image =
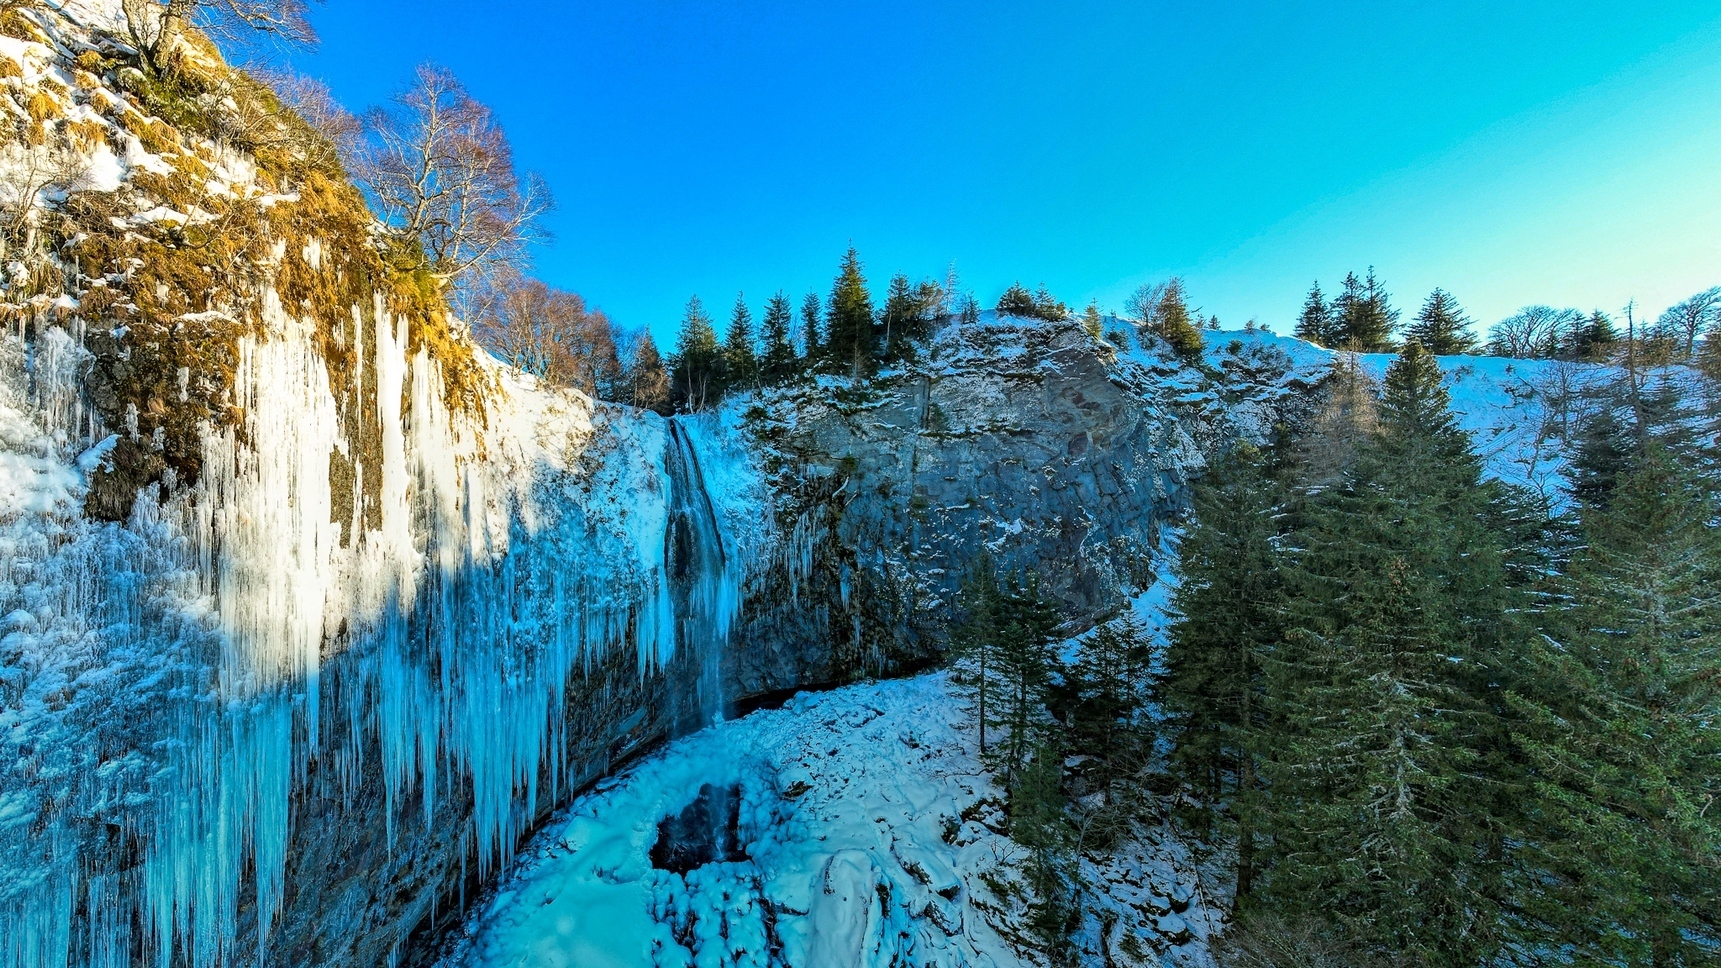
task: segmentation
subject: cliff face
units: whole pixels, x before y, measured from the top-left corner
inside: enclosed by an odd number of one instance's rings
[[[908,633],[936,624],[977,556],[988,553],[1003,573],[1033,574],[1074,618],[1091,617],[1116,606],[1127,589],[1149,585],[1161,524],[1181,507],[1187,481],[1205,466],[1204,452],[1239,434],[1221,407],[1203,409],[1184,400],[1191,387],[1212,382],[1196,368],[1142,354],[1120,355],[1116,348],[1089,335],[1075,318],[1056,322],[987,314],[971,325],[950,320],[916,359],[859,388],[842,379],[768,395],[761,403],[763,435],[782,489],[792,492],[806,480],[841,481],[835,494],[837,543],[851,554],[854,583],[870,592],[868,611],[892,615]]]
[[[109,3],[9,11],[0,26],[0,106],[17,130],[0,152],[6,269],[0,292],[0,638],[0,965],[372,964],[415,953],[548,809],[655,738],[692,729],[743,699],[926,657],[928,630],[975,550],[990,547],[1007,568],[1043,563],[1047,583],[1079,613],[1107,608],[1208,446],[1225,433],[1141,361],[1121,360],[1073,325],[994,321],[941,333],[925,362],[862,387],[831,379],[720,413],[673,422],[535,386],[472,348],[424,276],[402,271],[314,135],[192,37],[173,73],[140,72]]]

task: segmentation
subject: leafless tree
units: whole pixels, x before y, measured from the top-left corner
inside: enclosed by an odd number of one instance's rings
[[[643,329],[626,337],[623,341],[626,348],[623,392],[624,402],[643,409],[652,410],[665,415],[671,412],[671,388],[668,370],[649,330]]]
[[[1556,356],[1562,338],[1582,317],[1576,310],[1535,305],[1526,307],[1514,315],[1495,324],[1490,331],[1490,351],[1495,355],[1517,358],[1546,358]]]
[[[1698,339],[1721,323],[1721,287],[1715,287],[1700,292],[1669,308],[1661,315],[1655,328],[1656,334],[1682,344],[1684,356],[1689,359],[1695,351]]]
[[[547,237],[539,222],[552,205],[548,189],[537,175],[516,171],[510,144],[489,108],[471,96],[451,71],[429,64],[418,67],[411,84],[395,95],[390,105],[371,109],[364,117],[365,140],[354,160],[355,172],[380,219],[401,237],[414,243],[419,263],[445,285],[507,268],[523,268],[529,243]]]
[[[602,312],[590,310],[579,295],[550,287],[539,280],[514,277],[495,280],[478,302],[476,334],[504,360],[552,385],[576,388],[595,397],[614,398],[622,375],[612,324]]]
[[[166,64],[168,56],[187,27],[195,27],[216,40],[245,45],[262,36],[293,46],[311,46],[318,41],[310,22],[310,4],[303,0],[121,0],[131,38],[147,66],[158,69]]]
[[[1156,322],[1158,310],[1168,287],[1168,283],[1162,282],[1151,284],[1141,284],[1124,302],[1125,311],[1139,323],[1151,329]]]

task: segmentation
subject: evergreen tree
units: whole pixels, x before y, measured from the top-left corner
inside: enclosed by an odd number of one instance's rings
[[[1335,346],[1339,332],[1332,309],[1327,303],[1327,297],[1320,290],[1320,282],[1316,282],[1308,290],[1308,298],[1303,299],[1303,310],[1296,318],[1296,338],[1303,339],[1319,346]]]
[[[1152,655],[1146,627],[1131,615],[1099,626],[1079,642],[1075,664],[1063,670],[1065,696],[1059,702],[1066,728],[1068,746],[1074,751],[1096,758],[1101,764],[1096,778],[1100,787],[1139,770],[1152,743],[1152,726],[1141,719]]]
[[[983,758],[989,755],[988,731],[998,723],[998,680],[1000,673],[997,659],[998,633],[1004,621],[1003,610],[1004,591],[997,578],[994,561],[983,551],[971,565],[955,602],[958,619],[952,626],[951,637],[952,656],[956,663],[956,682],[968,698],[976,727],[980,754]]]
[[[912,354],[913,342],[924,328],[920,318],[922,311],[919,298],[905,274],[898,273],[890,280],[885,304],[880,316],[880,339],[884,349],[884,359],[891,361],[903,359]]]
[[[1339,332],[1334,311],[1327,303],[1317,281],[1312,285],[1298,319],[1294,334],[1298,338],[1319,346],[1331,348],[1339,343]]]
[[[1026,924],[1053,966],[1078,964],[1068,940],[1072,932],[1079,926],[1080,914],[1075,858],[1072,849],[1073,833],[1066,808],[1067,802],[1062,787],[1062,752],[1048,740],[1039,741],[1011,785],[1010,810],[1010,838],[1028,849],[1023,871],[1032,894]]]
[[[1581,319],[1573,329],[1566,352],[1570,359],[1589,362],[1605,362],[1610,358],[1619,338],[1608,316],[1596,309],[1588,317]]]
[[[1037,577],[1029,574],[1027,581],[1015,580],[1004,591],[999,610],[1000,621],[996,637],[996,664],[1002,689],[999,696],[1001,719],[1008,732],[999,760],[1007,783],[1013,783],[1038,739],[1041,714],[1058,660],[1053,649],[1057,618],[1054,606],[1040,595]]]
[[[1721,548],[1710,522],[1717,511],[1701,480],[1680,466],[1673,453],[1652,442],[1634,467],[1620,475],[1610,502],[1583,507],[1583,540],[1560,587],[1571,607],[1552,613],[1548,635],[1559,645],[1541,649],[1520,684],[1519,706],[1525,713],[1518,738],[1537,779],[1537,808],[1527,814],[1523,916],[1537,927],[1543,947],[1573,952],[1578,963],[1660,966],[1712,964],[1721,945],[1721,883],[1713,860],[1721,854],[1721,815],[1711,808],[1721,794],[1721,735],[1714,729],[1721,703]]]
[[[1468,353],[1477,347],[1478,339],[1470,329],[1471,323],[1455,299],[1442,289],[1437,288],[1426,299],[1413,324],[1407,329],[1406,338],[1419,343],[1434,355],[1454,355]]]
[[[1330,920],[1360,944],[1410,965],[1482,964],[1497,951],[1503,915],[1504,847],[1494,819],[1513,800],[1497,676],[1504,663],[1502,637],[1513,602],[1494,521],[1492,490],[1480,482],[1481,465],[1451,414],[1439,367],[1428,352],[1412,342],[1388,371],[1379,408],[1379,430],[1361,445],[1342,481],[1317,493],[1295,538],[1294,566],[1286,571],[1290,630],[1269,668],[1266,695],[1277,746],[1267,772],[1264,825],[1273,832],[1273,865],[1261,888],[1263,908]]]
[[[1039,318],[1039,312],[1033,293],[1028,290],[1019,282],[1015,282],[1003,292],[994,310],[1001,316],[1012,316],[1024,318]]]
[[[1577,442],[1577,451],[1572,463],[1571,493],[1583,507],[1603,508],[1609,504],[1618,478],[1633,465],[1636,454],[1635,437],[1617,415],[1613,406],[1605,405],[1583,422]]]
[[[716,404],[721,399],[724,383],[724,361],[712,320],[706,312],[700,299],[695,295],[688,302],[681,325],[675,354],[671,361],[672,385],[671,402],[678,411],[697,411]]]
[[[1286,601],[1275,542],[1275,494],[1258,454],[1245,447],[1222,457],[1194,490],[1194,521],[1180,546],[1179,583],[1173,597],[1161,703],[1176,731],[1168,766],[1172,775],[1194,792],[1204,808],[1202,828],[1211,813],[1229,807],[1238,840],[1235,897],[1246,898],[1253,888],[1257,812],[1260,808],[1259,772],[1269,748],[1264,696],[1266,665],[1275,645],[1283,636]]]
[[[1388,295],[1380,285],[1371,266],[1365,280],[1358,280],[1353,272],[1346,275],[1343,292],[1333,302],[1339,345],[1363,353],[1383,352],[1392,349],[1392,335],[1398,319],[1398,312],[1390,307]]]
[[[1321,384],[1319,402],[1304,432],[1292,444],[1303,481],[1307,486],[1320,487],[1335,482],[1349,469],[1360,445],[1376,432],[1378,425],[1377,387],[1353,353],[1340,353]]]
[[[1193,321],[1186,300],[1183,284],[1180,278],[1174,277],[1166,283],[1155,311],[1155,325],[1158,333],[1178,355],[1188,358],[1200,356],[1204,349],[1204,341],[1200,331]]]
[[[627,392],[626,402],[633,406],[666,415],[671,412],[671,386],[670,377],[650,331],[644,331],[637,339],[623,379]]]
[[[722,350],[725,374],[725,391],[742,391],[758,388],[760,375],[758,358],[755,347],[751,313],[742,295],[738,295],[724,341]]]
[[[780,291],[768,301],[762,324],[763,350],[760,359],[761,380],[770,385],[779,385],[791,378],[796,370],[796,355],[791,336],[793,321],[792,307],[786,294]]]
[[[823,312],[820,299],[816,293],[808,293],[803,300],[801,309],[802,338],[804,349],[803,356],[811,364],[823,358],[824,354],[820,336],[820,320]]]
[[[826,310],[825,352],[833,364],[857,377],[871,375],[875,360],[873,306],[857,251],[852,245],[843,258]]]
[[[1083,326],[1093,340],[1097,342],[1103,338],[1104,319],[1097,301],[1091,301],[1083,314]]]

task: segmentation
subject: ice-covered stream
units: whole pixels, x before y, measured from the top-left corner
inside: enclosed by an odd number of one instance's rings
[[[977,758],[945,673],[799,695],[780,709],[764,711],[686,737],[580,798],[543,828],[453,943],[441,968],[529,965],[545,968],[662,968],[666,966],[837,968],[1039,965],[1025,937],[1019,847],[1004,834],[1003,797]],[[1185,850],[1166,840],[1115,860],[1101,904],[1111,911],[1110,930],[1145,937],[1155,963],[1202,963],[1200,940],[1214,921]],[[682,850],[679,863],[665,863],[678,847],[661,839],[699,831],[707,820],[734,827],[737,851]],[[1098,951],[1107,941],[1081,938]]]

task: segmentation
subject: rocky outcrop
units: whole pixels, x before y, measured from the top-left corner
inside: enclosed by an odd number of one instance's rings
[[[1205,464],[1201,437],[1212,447],[1215,436],[1200,412],[1178,405],[1179,389],[1085,332],[1078,320],[1052,321],[985,315],[977,323],[948,322],[919,360],[861,387],[836,379],[766,398],[765,435],[784,466],[783,478],[841,480],[837,540],[854,554],[854,567],[900,599],[905,618],[942,609],[979,553],[990,553],[1003,572],[1033,573],[1074,617],[1089,617],[1117,605],[1126,589],[1145,585],[1161,525],[1183,505],[1186,484]]]

